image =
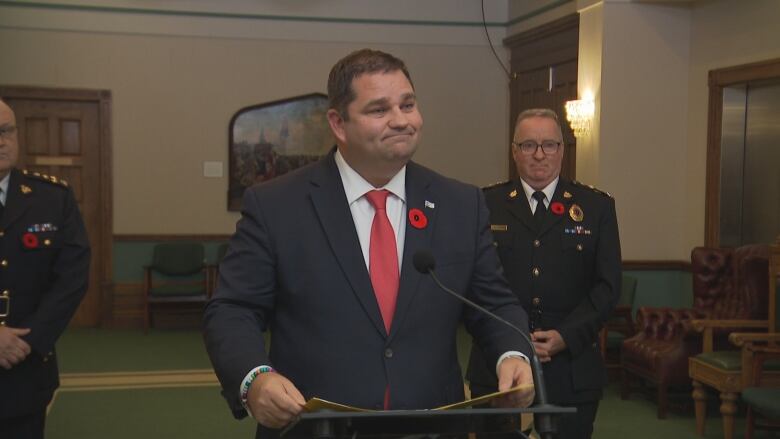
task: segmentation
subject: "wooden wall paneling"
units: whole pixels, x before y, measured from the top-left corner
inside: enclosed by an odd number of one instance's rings
[[[30,170],[60,176],[71,183],[86,223],[93,254],[90,279],[90,289],[71,323],[75,326],[99,326],[104,318],[110,316],[109,308],[112,273],[112,223],[111,114],[111,92],[104,90],[66,89],[25,86],[0,86],[0,95],[15,108],[19,124],[20,109],[24,114],[24,121],[20,131],[20,166]]]
[[[720,201],[720,169],[723,92],[723,87],[739,84],[780,78],[780,58],[759,62],[723,68],[710,71],[708,76],[709,92],[706,160],[705,223],[704,239],[706,247],[719,247],[720,223],[719,219]]]
[[[579,29],[579,14],[573,14],[550,23],[505,39],[503,44],[510,48],[512,77],[510,85],[510,118],[507,151],[509,158],[508,176],[513,179],[517,177],[516,169],[509,146],[512,139],[517,115],[522,111],[529,108],[550,108],[558,112],[563,129],[564,141],[564,162],[562,168],[562,176],[573,179],[576,177],[576,141],[565,119],[564,106],[565,101],[577,98],[577,69]],[[552,85],[550,74],[552,68]]]

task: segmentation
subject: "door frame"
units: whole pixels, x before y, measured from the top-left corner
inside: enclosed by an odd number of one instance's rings
[[[98,322],[99,326],[104,326],[110,318],[111,302],[111,295],[113,280],[113,211],[112,168],[112,145],[111,118],[112,96],[109,90],[79,89],[24,86],[10,86],[0,85],[0,97],[13,99],[79,101],[96,103],[98,107],[98,121],[99,131],[98,138],[99,164],[100,168],[99,177],[98,206],[100,218],[97,232],[100,252],[102,256],[98,261],[98,266],[91,269],[99,272],[100,284],[96,286],[98,290],[99,310]]]
[[[780,78],[780,58],[753,63],[711,70],[708,77],[709,92],[706,161],[705,206],[705,231],[704,241],[706,247],[720,247],[720,184],[722,121],[723,108],[723,89],[728,86],[762,80]]]
[[[554,65],[569,61],[577,61],[579,56],[579,28],[580,20],[579,13],[573,13],[550,22],[508,37],[503,40],[503,45],[510,50],[510,64],[512,73],[509,86],[509,96],[510,104],[508,144],[512,141],[516,123],[516,119],[521,110],[519,102],[515,98],[515,89],[518,79],[518,72],[522,72]],[[569,179],[576,179],[576,154],[577,140],[568,128],[568,124],[563,113],[559,111],[558,117],[563,133],[565,143],[571,140],[572,149],[564,155],[564,169],[569,168]],[[508,160],[508,175],[511,180],[517,178],[517,172],[513,157],[511,148],[507,148]],[[572,34],[577,35],[577,41],[572,41],[567,37]],[[572,99],[577,99],[576,93]]]

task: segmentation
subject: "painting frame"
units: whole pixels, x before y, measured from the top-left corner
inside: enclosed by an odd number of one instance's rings
[[[325,156],[335,143],[327,121],[328,100],[326,95],[321,93],[307,94],[240,108],[231,118],[228,128],[228,176],[227,211],[241,211],[243,194],[246,189],[256,184],[260,184],[316,161]]]

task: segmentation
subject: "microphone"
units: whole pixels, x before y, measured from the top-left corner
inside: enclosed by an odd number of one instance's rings
[[[416,270],[421,273],[430,275],[439,288],[451,295],[462,302],[512,329],[520,335],[530,347],[533,354],[530,360],[533,376],[537,406],[535,407],[542,408],[550,407],[547,396],[542,367],[533,344],[529,337],[518,327],[499,316],[448,288],[442,284],[436,275],[434,270],[435,266],[435,259],[431,252],[426,250],[420,250],[413,255],[413,264]],[[543,438],[552,438],[555,431],[553,424],[551,415],[538,413],[534,416],[538,421],[537,430]]]

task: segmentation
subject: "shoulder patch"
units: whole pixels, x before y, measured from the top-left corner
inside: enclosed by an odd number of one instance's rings
[[[58,178],[58,177],[37,172],[33,172],[26,170],[21,170],[22,174],[29,178],[45,182],[59,186],[63,187],[67,187],[69,186],[66,180]]]
[[[572,184],[581,188],[587,189],[591,191],[607,197],[613,198],[611,194],[605,191],[600,190],[596,188],[592,185],[587,185],[578,181],[574,180],[571,181]]]
[[[487,186],[482,187],[483,190],[487,190],[495,188],[500,186],[505,185],[508,183],[510,183],[511,180],[503,180],[505,181],[500,181],[489,185]]]

